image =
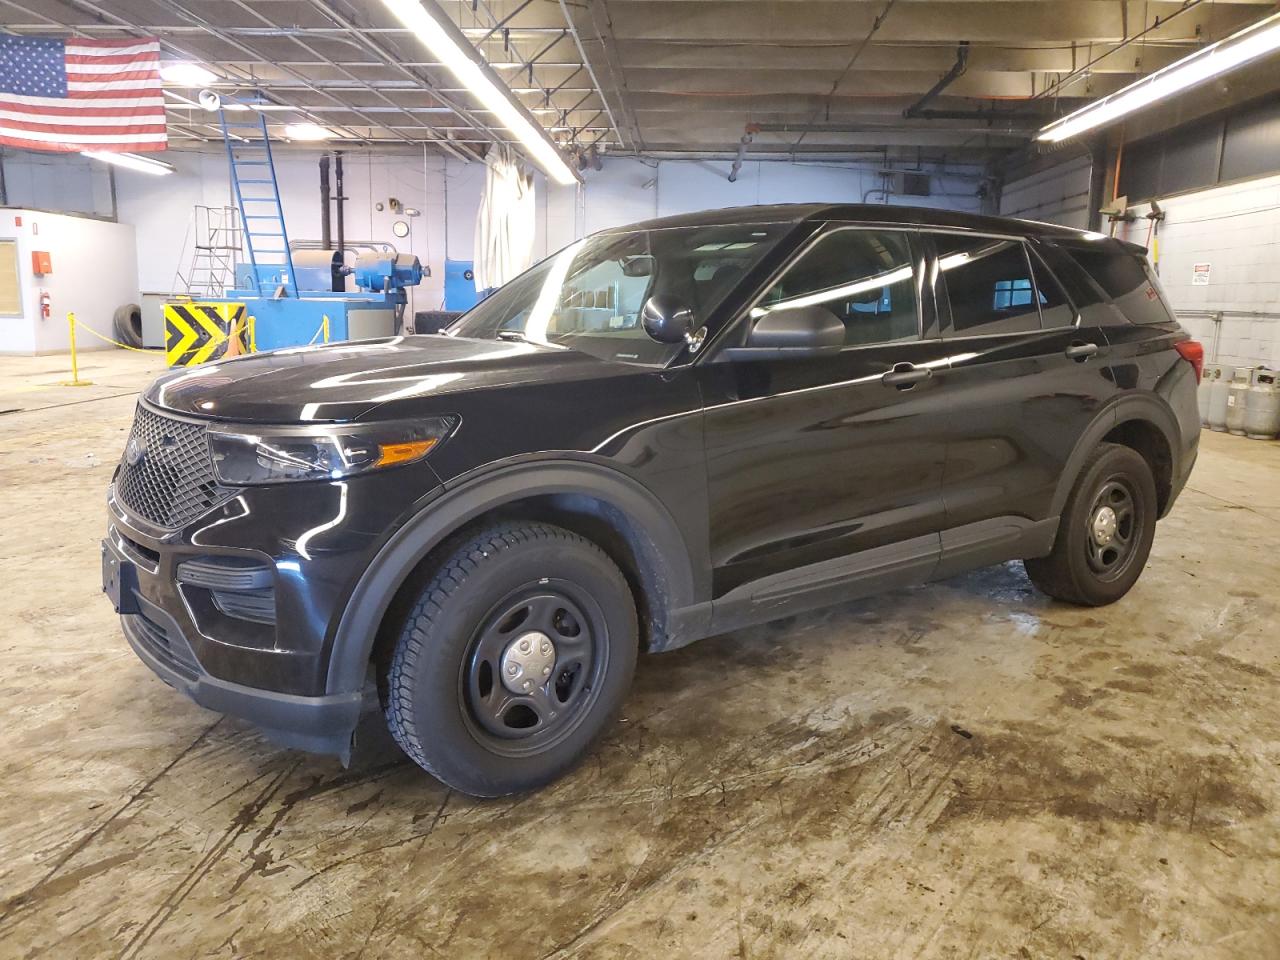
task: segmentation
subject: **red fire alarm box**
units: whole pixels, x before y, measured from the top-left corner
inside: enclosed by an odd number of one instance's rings
[[[31,251],[32,263],[32,269],[34,274],[42,276],[51,274],[52,272],[50,252],[45,251]]]

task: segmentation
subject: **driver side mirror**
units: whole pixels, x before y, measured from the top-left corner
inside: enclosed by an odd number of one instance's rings
[[[648,336],[659,343],[675,344],[680,343],[690,343],[695,336],[694,327],[696,320],[693,310],[677,298],[667,294],[654,294],[643,304],[640,316],[643,329]]]
[[[770,310],[755,321],[744,346],[725,348],[716,359],[733,360],[759,360],[796,359],[835,355],[843,349],[846,333],[844,323],[829,309],[820,304]]]

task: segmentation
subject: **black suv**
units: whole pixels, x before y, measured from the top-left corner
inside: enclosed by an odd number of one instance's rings
[[[1182,489],[1197,453],[1200,349],[1173,320],[1141,249],[1106,237],[1040,224],[895,206],[744,207],[653,221],[592,235],[551,256],[480,303],[443,333],[274,351],[162,376],[145,392],[109,495],[110,527],[103,551],[105,586],[136,654],[167,682],[209,708],[252,720],[279,743],[348,757],[362,703],[378,701],[394,737],[415,762],[461,792],[488,796],[535,788],[567,770],[605,729],[625,698],[640,647],[653,652],[807,609],[1016,558],[1048,595],[1076,604],[1103,605],[1124,596],[1142,572],[1160,518]]]

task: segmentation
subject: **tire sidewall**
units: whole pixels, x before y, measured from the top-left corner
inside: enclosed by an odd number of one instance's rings
[[[609,725],[621,706],[634,673],[637,650],[637,622],[634,601],[622,573],[600,552],[584,542],[557,540],[520,543],[486,555],[464,582],[437,601],[440,609],[431,617],[430,632],[406,678],[413,686],[413,722],[429,758],[431,771],[447,783],[465,783],[468,793],[496,796],[534,788],[555,779],[579,760]],[[467,708],[460,679],[476,631],[503,597],[542,579],[567,580],[591,595],[600,608],[607,631],[605,667],[599,678],[595,699],[573,729],[543,752],[525,757],[494,753],[477,737],[463,715]],[[412,618],[405,629],[420,629]]]
[[[1089,604],[1101,605],[1113,602],[1127,593],[1141,575],[1153,546],[1158,507],[1157,495],[1153,476],[1145,460],[1136,452],[1126,447],[1116,446],[1106,452],[1095,461],[1080,479],[1072,496],[1066,517],[1067,555],[1072,582]],[[1141,529],[1130,560],[1122,575],[1113,580],[1101,580],[1089,565],[1086,553],[1093,499],[1102,485],[1112,479],[1122,479],[1130,488],[1138,504],[1141,517]]]

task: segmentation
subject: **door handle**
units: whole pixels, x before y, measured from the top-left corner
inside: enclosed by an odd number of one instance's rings
[[[903,362],[894,365],[892,369],[882,376],[881,381],[885,386],[893,386],[900,390],[907,390],[913,388],[916,383],[932,378],[933,373],[932,369],[917,367],[910,363]]]
[[[1069,345],[1064,352],[1067,357],[1082,363],[1088,360],[1088,358],[1098,353],[1099,348],[1097,344],[1093,343],[1088,343],[1076,342]]]

